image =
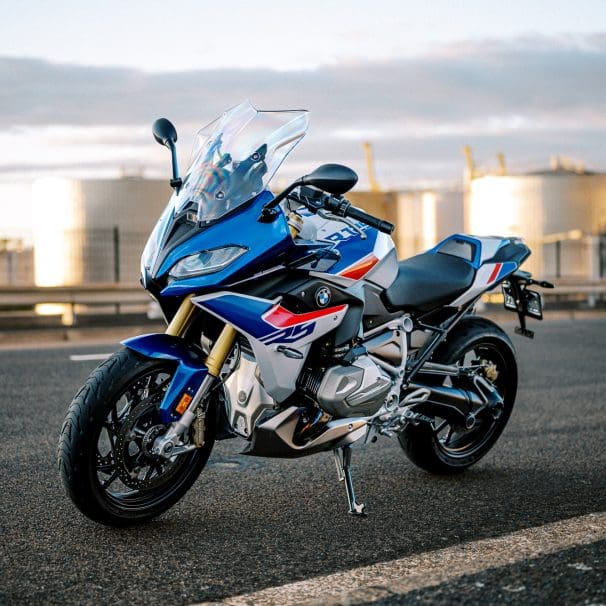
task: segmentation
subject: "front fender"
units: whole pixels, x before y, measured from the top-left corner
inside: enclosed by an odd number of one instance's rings
[[[180,338],[162,333],[152,333],[154,334],[141,335],[121,342],[124,346],[148,358],[173,360],[177,363],[177,367],[159,408],[161,422],[168,424],[178,419],[180,415],[174,410],[185,394],[193,397],[208,373],[208,369],[204,363],[203,352],[198,348]]]

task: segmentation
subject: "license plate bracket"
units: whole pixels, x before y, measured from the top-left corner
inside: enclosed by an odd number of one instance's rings
[[[525,283],[518,280],[515,277],[502,283],[502,289],[504,297],[504,305],[505,309],[516,312],[519,318],[520,326],[515,328],[516,333],[529,338],[534,338],[534,332],[526,328],[526,317],[530,317],[539,320],[543,320],[543,312],[542,299],[540,293],[527,288]]]
[[[522,287],[518,284],[508,282],[504,282],[502,287],[504,298],[504,307],[509,310],[521,313],[526,316],[541,320],[543,319],[543,315],[542,296],[536,291]]]

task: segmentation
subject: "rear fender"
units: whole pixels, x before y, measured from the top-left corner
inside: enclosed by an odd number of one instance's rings
[[[203,353],[200,349],[180,338],[162,333],[155,333],[135,337],[122,342],[124,346],[147,358],[172,360],[177,363],[176,371],[166,391],[159,408],[161,422],[167,424],[176,420],[181,416],[175,410],[179,402],[185,394],[193,398],[209,371],[204,362]]]

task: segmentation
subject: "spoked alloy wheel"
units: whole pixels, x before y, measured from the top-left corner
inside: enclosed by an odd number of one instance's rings
[[[145,521],[158,515],[170,507],[185,494],[206,463],[214,440],[214,426],[209,422],[214,418],[210,408],[205,433],[205,445],[201,448],[166,459],[153,455],[152,448],[155,439],[168,429],[159,421],[158,406],[174,372],[174,364],[164,360],[151,360],[143,358],[131,351],[125,350],[114,355],[95,371],[73,401],[63,427],[59,448],[59,462],[64,484],[75,505],[91,519],[111,525],[125,525]]]
[[[482,458],[494,444],[506,425],[512,410],[517,390],[517,368],[513,347],[507,335],[495,324],[485,319],[474,317],[463,321],[449,337],[446,346],[434,355],[433,362],[476,368],[481,376],[496,389],[503,401],[503,405],[495,409],[485,408],[479,412],[470,427],[442,418],[436,417],[432,426],[422,425],[414,426],[410,425],[399,435],[399,441],[408,458],[418,466],[432,473],[445,474],[461,472]],[[443,384],[468,389],[474,389],[470,378],[446,378]]]

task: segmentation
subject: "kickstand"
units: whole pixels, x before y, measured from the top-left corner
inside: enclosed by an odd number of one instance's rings
[[[350,468],[351,458],[351,446],[344,446],[339,449],[333,450],[339,481],[344,481],[346,490],[350,514],[358,516],[366,516],[365,509],[365,505],[356,503]]]

